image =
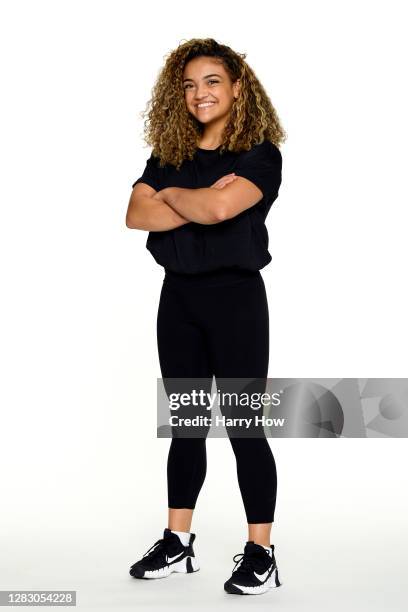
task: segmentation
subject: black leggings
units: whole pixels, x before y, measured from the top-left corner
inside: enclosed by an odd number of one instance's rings
[[[268,373],[269,351],[269,317],[266,291],[261,273],[234,269],[188,275],[166,271],[161,291],[157,319],[157,337],[159,358],[162,378],[183,377],[226,377],[247,378],[258,377],[266,379]],[[274,457],[266,437],[234,437],[228,434],[236,460],[238,482],[248,523],[273,523],[276,499],[277,477]],[[167,464],[168,508],[194,508],[206,475],[206,437],[173,438],[170,445]]]

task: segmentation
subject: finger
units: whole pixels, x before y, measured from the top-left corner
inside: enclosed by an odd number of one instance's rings
[[[236,178],[237,178],[233,172],[232,174],[226,175],[217,180],[211,187],[219,188],[230,182]]]
[[[223,179],[222,178],[221,186],[223,187],[228,184],[232,183],[237,177],[233,176],[234,177],[230,177]]]

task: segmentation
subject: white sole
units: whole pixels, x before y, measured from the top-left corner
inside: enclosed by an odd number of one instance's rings
[[[264,584],[254,587],[246,587],[242,585],[232,583],[234,587],[238,589],[241,592],[238,594],[244,594],[253,595],[262,594],[273,588],[283,585],[280,581],[278,576],[278,572],[277,568],[275,568],[268,579]]]
[[[178,562],[157,570],[145,571],[143,578],[153,579],[162,578],[169,576],[172,572],[185,573],[192,573],[200,569],[198,561],[196,557],[188,556]]]

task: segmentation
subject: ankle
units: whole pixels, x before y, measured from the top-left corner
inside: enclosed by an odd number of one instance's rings
[[[170,530],[173,534],[177,535],[180,541],[183,545],[184,546],[188,546],[190,541],[191,534],[192,533],[183,531],[170,529],[172,530]]]

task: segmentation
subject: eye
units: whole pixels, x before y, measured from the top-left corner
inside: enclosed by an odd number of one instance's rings
[[[214,79],[209,79],[208,82],[210,84],[214,83],[217,84],[219,83],[219,81]],[[184,89],[188,89],[189,88],[193,86],[191,85],[193,84],[189,83],[184,86]]]

